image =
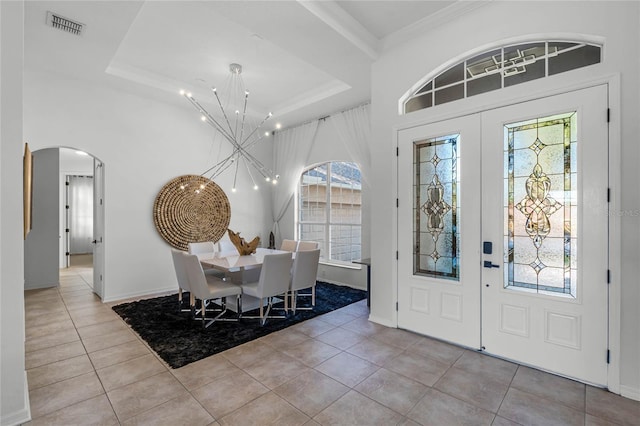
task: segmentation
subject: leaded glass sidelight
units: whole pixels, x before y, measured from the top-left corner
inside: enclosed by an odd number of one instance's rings
[[[459,248],[460,244],[459,227],[459,181],[458,172],[460,159],[458,153],[460,135],[448,135],[414,143],[414,168],[415,172],[414,191],[414,274],[459,280]]]
[[[505,287],[527,289],[538,293],[576,295],[577,257],[577,164],[576,112],[545,117],[505,125],[505,250],[507,255],[505,261]]]

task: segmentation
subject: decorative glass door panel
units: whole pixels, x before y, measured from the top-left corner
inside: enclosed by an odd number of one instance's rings
[[[458,199],[459,195],[458,166],[459,157],[457,152],[460,134],[434,138],[414,143],[414,164],[416,175],[414,184],[415,200],[414,206],[415,216],[414,228],[415,232],[414,274],[459,280],[459,214]]]
[[[505,287],[547,294],[576,296],[577,262],[577,166],[576,111],[564,114],[537,118],[522,122],[506,124],[504,141],[505,219]]]

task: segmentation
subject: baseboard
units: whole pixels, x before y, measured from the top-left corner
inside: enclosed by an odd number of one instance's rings
[[[27,374],[25,370],[24,377],[24,404],[23,408],[15,412],[7,414],[3,412],[0,418],[0,424],[4,426],[13,426],[22,424],[30,421],[31,419],[30,406],[28,389]]]
[[[620,392],[621,396],[638,401],[640,401],[640,388],[629,386],[624,385],[620,385]]]
[[[103,298],[103,303],[107,303],[119,301],[123,301],[128,299],[141,298],[141,297],[148,298],[157,297],[166,294],[170,294],[177,293],[178,291],[177,285],[162,289],[156,289],[149,291],[144,291],[121,294]]]
[[[49,288],[59,287],[59,282],[55,282],[57,283],[49,284],[29,284],[25,283],[24,290],[33,290]]]
[[[336,285],[349,287],[355,289],[366,291],[366,287],[354,286],[354,285],[333,280],[326,279],[318,276],[317,280],[323,282]]]

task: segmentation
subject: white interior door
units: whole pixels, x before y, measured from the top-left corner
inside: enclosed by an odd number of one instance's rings
[[[480,219],[480,115],[478,114],[402,130],[398,137],[398,325],[402,328],[474,348],[480,348]]]
[[[63,267],[67,269],[70,265],[70,222],[70,175],[66,175],[64,179],[64,199],[65,207],[63,211],[64,217],[64,224],[63,228],[64,236],[64,258]]]
[[[483,254],[483,261],[490,262],[482,270],[482,345],[487,352],[591,383],[603,385],[607,384],[607,329],[608,207],[607,200],[608,172],[607,87],[604,85],[484,112],[482,122],[482,231],[483,241],[493,242],[493,254]]]
[[[93,195],[93,271],[93,291],[102,299],[104,292],[104,243],[103,239],[104,231],[104,163],[94,158],[94,169],[93,182],[94,186]]]

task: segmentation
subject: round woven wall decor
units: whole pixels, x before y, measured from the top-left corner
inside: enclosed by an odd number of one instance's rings
[[[217,241],[226,233],[230,219],[230,206],[228,198],[222,189],[214,181],[198,175],[183,175],[175,178],[163,186],[155,200],[153,208],[154,221],[156,228],[164,240],[177,249],[186,250],[189,242]]]

